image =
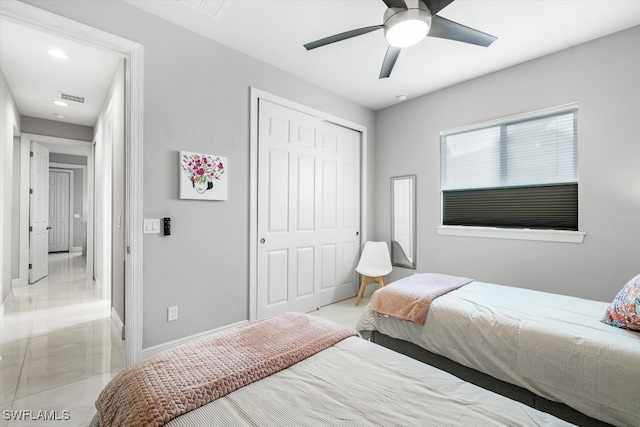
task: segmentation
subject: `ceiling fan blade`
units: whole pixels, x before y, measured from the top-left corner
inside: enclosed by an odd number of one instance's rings
[[[439,16],[435,15],[432,18],[431,27],[429,31],[428,36],[453,40],[476,45],[487,47],[497,39],[496,37],[479,31]]]
[[[389,45],[388,49],[385,55],[379,78],[380,79],[389,77],[393,69],[396,62],[401,51],[401,48]]]
[[[314,49],[320,47],[333,43],[344,40],[361,35],[383,28],[383,25],[378,25],[352,30],[337,34],[305,44],[304,47],[308,50]]]
[[[437,15],[436,14],[447,6],[455,0],[421,0],[427,7],[428,8],[432,15]]]
[[[395,8],[407,9],[407,6],[404,0],[383,0],[383,1],[389,9],[390,8],[396,7]]]

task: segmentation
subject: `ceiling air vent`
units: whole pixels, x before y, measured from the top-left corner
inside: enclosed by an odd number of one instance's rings
[[[214,18],[218,16],[219,12],[222,10],[223,6],[227,0],[178,0],[179,2],[188,6],[194,8],[203,13]]]
[[[78,103],[85,104],[87,103],[87,99],[88,98],[79,96],[67,94],[66,93],[58,92],[59,98],[59,99],[67,101],[70,101]]]

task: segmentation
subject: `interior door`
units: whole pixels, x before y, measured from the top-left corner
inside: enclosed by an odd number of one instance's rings
[[[357,291],[355,268],[360,246],[360,133],[276,104],[259,100],[258,158],[258,261],[257,318],[263,318],[286,311],[308,312],[317,308],[355,295]]]
[[[31,142],[30,181],[30,225],[29,266],[29,283],[34,283],[39,280],[48,275],[48,224],[49,210],[48,206],[49,202],[48,174],[49,170],[49,151],[45,148],[35,142]]]
[[[70,247],[69,237],[70,217],[70,172],[65,172],[49,171],[49,223],[50,231],[48,235],[49,239],[48,246],[48,252],[60,252],[69,251]]]

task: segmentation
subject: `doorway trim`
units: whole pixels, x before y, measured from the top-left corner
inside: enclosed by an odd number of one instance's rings
[[[73,245],[74,223],[73,225],[74,201],[74,181],[75,175],[73,169],[52,165],[50,161],[49,168],[49,172],[69,173],[69,201],[68,205],[69,209],[68,214],[68,252],[71,253],[72,251]]]
[[[93,156],[93,148],[88,141],[70,139],[23,132],[21,135],[21,166],[26,172],[26,178],[21,181],[21,194],[25,199],[25,206],[21,208],[21,218],[27,218],[23,225],[21,221],[21,259],[26,259],[23,266],[21,262],[20,272],[20,276],[25,286],[28,281],[29,234],[28,228],[29,202],[29,171],[30,165],[29,156],[31,141],[36,142],[51,147],[50,143],[56,145],[54,153],[58,153],[85,156],[87,156],[87,166],[66,164],[62,167],[66,169],[84,167],[85,172],[87,197],[93,194],[93,181],[88,179],[91,174],[91,170],[87,170],[90,160]],[[87,230],[93,229],[93,210],[87,209]],[[87,256],[87,263],[86,265],[87,275],[93,274],[93,268],[92,257]],[[49,166],[54,167],[61,164],[55,162]]]
[[[88,215],[87,202],[89,194],[88,183],[88,170],[87,172],[88,165],[82,165],[66,163],[50,162],[50,168],[68,170],[72,170],[74,174],[77,173],[82,173],[82,182],[83,186],[82,193],[82,211],[80,219],[87,224],[85,227],[85,235],[88,225],[90,219]],[[80,247],[71,245],[70,246],[70,252],[82,252],[82,243]],[[88,259],[87,258],[87,276],[89,273]],[[72,224],[73,224],[75,218],[70,217]],[[73,210],[75,203],[75,197],[74,199],[74,203],[71,205]],[[88,164],[89,158],[88,153],[86,157]],[[71,231],[73,236],[74,230],[72,227]],[[72,215],[76,215],[74,211]]]
[[[0,2],[0,16],[18,23],[32,27],[94,47],[114,52],[126,58],[125,67],[125,125],[126,163],[125,167],[126,191],[125,231],[126,239],[125,257],[127,264],[125,279],[125,305],[126,363],[128,367],[142,358],[142,323],[143,308],[142,299],[143,259],[142,255],[143,189],[143,116],[144,52],[143,45],[73,20],[18,1],[13,0]]]
[[[322,120],[357,131],[361,133],[361,166],[360,170],[361,196],[360,206],[361,214],[360,222],[361,244],[367,241],[367,127],[281,97],[251,86],[250,91],[250,199],[249,226],[249,321],[257,320],[257,299],[258,281],[257,276],[258,226],[258,101],[261,99],[314,116]]]

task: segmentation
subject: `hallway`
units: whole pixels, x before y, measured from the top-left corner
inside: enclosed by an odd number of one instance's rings
[[[113,330],[110,321],[110,301],[95,296],[92,281],[85,278],[85,258],[75,253],[49,254],[49,276],[34,284],[13,289],[15,299],[0,322],[0,414],[5,410],[30,410],[34,413],[41,410],[69,411],[70,420],[57,422],[66,425],[87,425],[95,412],[93,403],[102,388],[115,374],[124,368],[124,344]],[[0,426],[16,426],[41,425],[43,421],[6,421],[3,415],[0,419]],[[47,425],[57,423],[51,420]]]
[[[49,276],[34,284],[14,289],[14,301],[0,323],[0,415],[0,427],[43,426],[42,420],[6,421],[3,411],[31,410],[33,417],[40,410],[57,411],[57,416],[62,416],[62,411],[68,411],[70,419],[66,421],[48,421],[45,425],[87,426],[96,412],[94,403],[103,387],[124,368],[125,352],[124,345],[110,325],[110,301],[94,296],[92,281],[86,280],[85,258],[76,253],[49,254]],[[310,314],[331,320],[353,329],[368,300],[367,296],[358,308],[354,306],[355,297],[322,308]]]

